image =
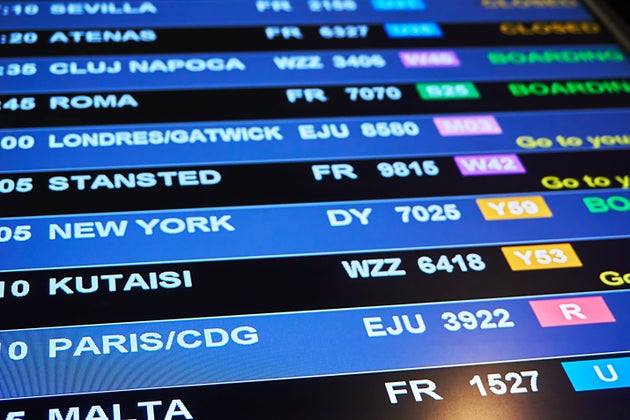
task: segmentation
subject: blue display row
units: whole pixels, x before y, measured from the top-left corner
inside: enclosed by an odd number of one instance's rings
[[[613,45],[587,47],[511,48],[409,49],[398,51],[382,50],[290,53],[183,54],[127,56],[5,59],[0,60],[0,78],[3,94],[22,93],[65,92],[156,89],[250,87],[277,86],[279,81],[285,86],[300,86],[320,84],[403,83],[425,82],[560,79],[578,71],[581,78],[622,78],[630,74],[630,64],[622,51]]]
[[[346,23],[359,20],[363,23],[378,23],[386,21],[407,21],[430,20],[448,22],[485,22],[511,20],[525,21],[542,20],[589,19],[589,14],[575,1],[547,2],[547,7],[505,7],[506,3],[493,0],[454,0],[394,1],[338,0],[326,1],[312,0],[304,1],[286,0],[278,1],[242,0],[181,2],[177,1],[135,1],[102,2],[40,1],[0,1],[0,21],[5,29],[81,28],[122,27],[143,27],[245,26],[251,25],[330,23]]]
[[[177,320],[69,327],[58,327],[0,332],[0,398],[5,399],[93,392],[306,377],[472,364],[626,351],[630,348],[630,308],[627,304],[630,290],[590,294],[559,295],[411,305]],[[545,323],[551,319],[562,319],[559,325],[548,327]]]
[[[184,210],[130,212],[0,219],[0,270],[7,271],[29,269],[240,258],[420,248],[435,248],[531,242],[565,242],[574,239],[622,238],[630,236],[630,225],[627,221],[630,204],[630,192],[620,189],[544,193],[531,204],[537,210],[516,220],[504,220],[512,217],[495,217],[483,202],[476,202],[476,197],[461,197],[396,200],[371,200],[352,202],[330,202],[311,204],[188,209]],[[501,195],[502,199],[495,200],[493,206],[505,206],[512,195]],[[579,185],[581,181],[572,179],[565,185]],[[555,186],[561,188],[563,180],[558,179]]]
[[[330,159],[340,160],[379,157],[410,157],[503,152],[522,153],[552,151],[627,149],[630,145],[630,135],[627,129],[630,110],[550,111],[543,114],[534,112],[502,113],[494,115],[492,130],[484,129],[489,117],[458,119],[456,115],[443,119],[421,116],[339,118],[319,119],[157,124],[59,128],[13,129],[0,129],[0,172],[73,169],[80,168],[135,167],[161,165],[208,164]],[[460,131],[444,135],[442,120],[447,120]]]

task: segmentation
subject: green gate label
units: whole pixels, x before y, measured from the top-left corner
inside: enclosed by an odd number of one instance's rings
[[[469,82],[457,82],[453,83],[419,83],[415,85],[420,95],[423,100],[444,100],[467,99],[479,99],[481,96],[473,83]]]

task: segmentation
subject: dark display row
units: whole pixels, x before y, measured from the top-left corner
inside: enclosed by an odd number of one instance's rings
[[[514,247],[486,246],[302,257],[160,264],[9,272],[0,273],[1,329],[13,329],[82,324],[233,315],[245,313],[267,313],[461,300],[625,289],[630,288],[630,276],[625,255],[630,239],[598,241],[573,241],[569,244],[537,245]],[[37,309],[47,307],[45,318]]]
[[[438,82],[431,83],[294,87],[280,88],[192,90],[115,92],[101,93],[96,92],[0,96],[0,121],[6,128],[135,123],[237,120],[388,115],[459,113],[569,109],[626,108],[630,91],[630,81],[623,79],[569,80],[544,81]],[[449,126],[444,129],[453,133],[466,131],[466,127]],[[478,127],[477,131],[488,132],[486,127]]]
[[[0,410],[12,419],[21,418],[32,420],[106,418],[112,420],[132,419],[145,420],[203,419],[214,418],[219,412],[222,419],[264,418],[287,419],[343,419],[358,417],[365,419],[469,418],[554,419],[569,417],[577,419],[597,418],[624,419],[626,390],[624,376],[628,373],[628,354],[621,354],[615,357],[568,358],[416,370],[406,370],[382,373],[348,375],[204,386],[191,386],[139,391],[117,392],[15,400],[0,403]]]
[[[7,199],[0,211],[0,216],[5,217],[146,210],[320,202],[417,197],[474,195],[576,190],[596,191],[630,187],[630,174],[627,167],[630,150],[562,153],[465,155],[450,157],[331,161],[245,165],[141,168],[117,170],[16,173],[0,175],[0,196]]]
[[[509,22],[497,23],[388,23],[377,25],[358,22],[315,26],[301,25],[281,25],[261,27],[195,28],[121,28],[45,30],[4,31],[0,33],[0,57],[131,54],[202,52],[311,50],[359,49],[424,47],[548,45],[553,44],[592,44],[613,42],[613,38],[596,21],[578,21]]]

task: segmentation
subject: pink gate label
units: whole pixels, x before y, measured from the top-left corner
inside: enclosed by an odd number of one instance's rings
[[[447,67],[459,67],[461,64],[455,52],[451,50],[419,50],[415,51],[399,51],[399,57],[402,63],[405,68],[424,68]]]
[[[433,120],[441,136],[464,136],[487,135],[496,135],[504,133],[494,116],[489,115],[481,116],[455,117],[435,117]]]
[[[516,154],[493,154],[491,155],[481,155],[459,156],[455,156],[454,159],[460,171],[463,176],[497,175],[504,174],[522,174],[527,172]]]
[[[617,322],[601,296],[594,297],[572,298],[546,300],[528,301],[542,327],[565,326]]]

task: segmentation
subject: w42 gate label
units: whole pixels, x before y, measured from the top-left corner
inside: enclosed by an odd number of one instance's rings
[[[493,155],[456,156],[455,155],[454,159],[462,176],[469,176],[498,175],[507,174],[522,174],[527,172],[516,154],[495,154]]]

